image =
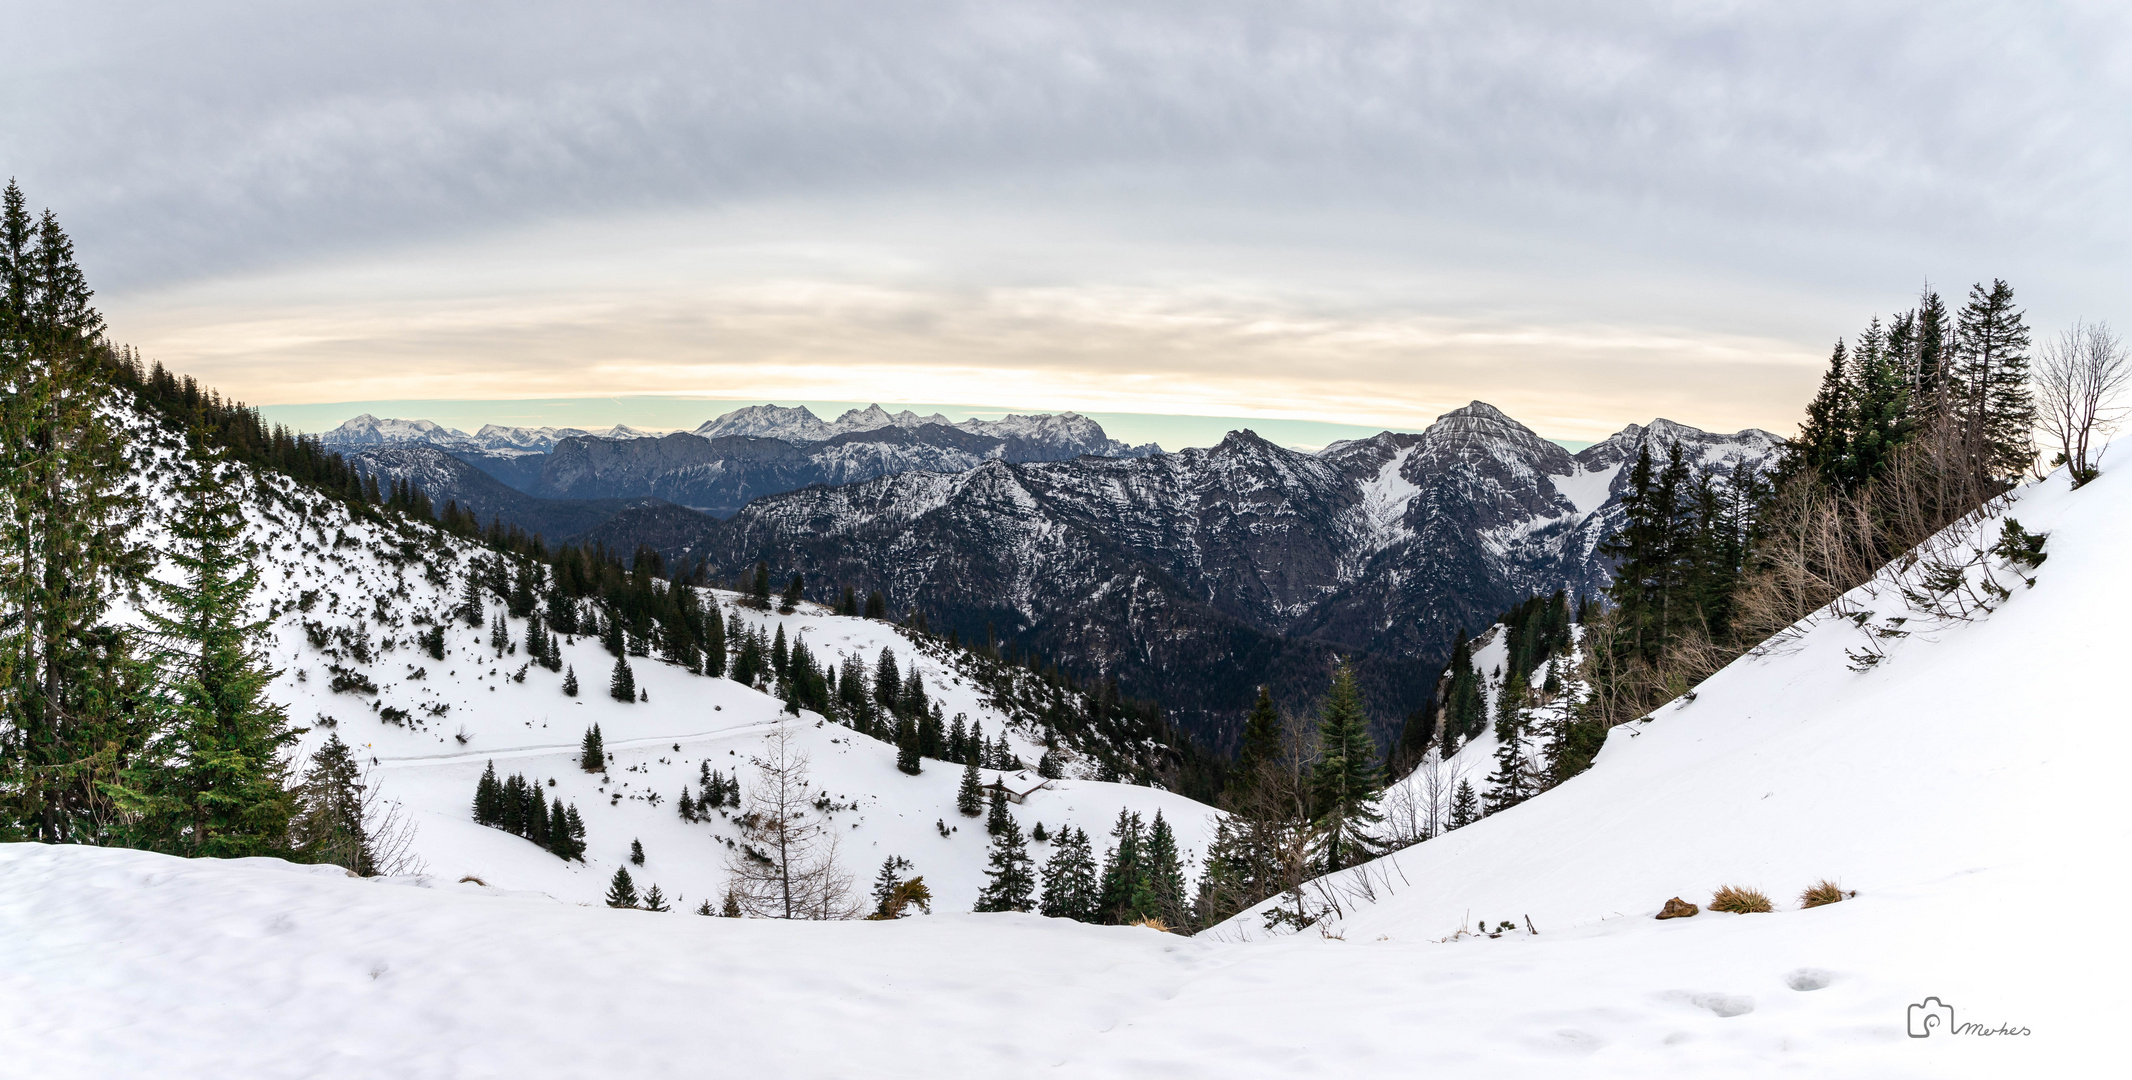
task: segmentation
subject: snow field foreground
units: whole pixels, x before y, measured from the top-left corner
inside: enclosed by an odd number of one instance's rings
[[[1312,931],[1359,941],[1445,938],[1465,927],[1532,920],[1541,935],[1453,941],[1443,951],[1494,950],[1554,969],[1564,1029],[1594,1042],[1588,1069],[1631,1052],[1614,1038],[1624,1009],[1679,993],[1717,995],[1753,1006],[1687,1030],[1689,1046],[1719,1038],[1749,1054],[1731,1065],[1798,1063],[1849,1075],[1946,1075],[1979,1073],[2102,1048],[2117,1023],[2110,976],[2132,961],[2132,942],[2109,902],[2132,882],[2122,856],[2132,835],[2113,771],[2132,748],[2119,673],[2132,653],[2131,475],[2121,468],[2074,493],[2061,473],[2018,494],[2005,515],[2049,536],[2044,566],[1996,575],[2013,589],[1997,610],[1966,623],[1928,620],[1889,588],[1863,589],[1846,599],[1864,623],[1836,617],[1729,667],[1650,719],[1614,730],[1592,770],[1527,803],[1322,883],[1313,893],[1339,909]],[[1669,896],[1702,905],[1724,884],[1766,891],[1775,912],[1654,921]],[[1934,995],[1955,1009],[1955,1022],[2028,1028],[2029,1036],[1908,1036],[1905,1009]],[[1799,910],[1798,893],[1824,877],[1859,895],[1833,907]],[[1571,957],[1604,944],[1630,945],[1621,969],[1587,969]],[[1261,907],[1208,932],[1234,941],[1265,937]],[[1826,988],[1795,992],[1782,977],[1795,967],[1828,972]],[[1984,522],[1972,544],[1989,548],[2004,519]],[[1659,1060],[1685,1063],[1696,1054],[1666,1049]],[[1886,655],[1856,671],[1871,642]],[[1866,627],[1894,628],[1909,636],[1881,638]]]
[[[1523,805],[1371,865],[1366,899],[1357,872],[1324,882],[1342,911],[1302,934],[1268,938],[1249,914],[1196,939],[1014,915],[938,915],[892,923],[791,924],[585,907],[559,886],[476,887],[449,875],[365,881],[267,860],[195,862],[135,852],[9,844],[0,858],[0,1075],[319,1076],[1086,1076],[1090,1077],[1391,1076],[1503,1077],[2108,1075],[2120,1050],[2113,980],[2132,958],[2118,906],[2128,828],[2114,772],[2130,751],[2116,675],[2132,652],[2131,477],[2117,471],[2074,493],[2058,478],[2023,493],[2009,512],[2032,531],[2049,531],[2048,560],[1989,617],[1935,628],[1915,619],[1869,671],[1851,670],[1868,637],[1850,621],[1823,622],[1780,649],[1737,663],[1649,722],[1616,730],[1592,771]],[[1702,904],[1722,884],[1762,888],[1775,912],[1653,921],[1668,896]],[[463,749],[430,733],[389,728],[400,781],[461,766],[414,759]],[[1907,1009],[1934,997],[1956,1021],[2029,1034],[1907,1036]],[[701,713],[607,703],[582,662],[588,704],[636,725],[696,723]],[[657,741],[691,730],[714,755],[721,728],[619,730],[602,722],[612,746],[657,757]],[[465,750],[497,754],[512,723],[530,742],[538,719],[497,708]],[[1829,907],[1798,911],[1797,891],[1826,876],[1859,895]],[[1461,926],[1531,917],[1540,935],[1454,936]],[[579,722],[532,752],[568,761]],[[501,702],[538,678],[490,692],[481,680],[454,692]],[[1899,614],[1896,598],[1860,598],[1876,626]],[[687,690],[646,681],[654,705],[689,701]],[[820,768],[862,757],[813,746]],[[561,861],[496,832],[537,860]],[[619,807],[674,817],[625,797]]]

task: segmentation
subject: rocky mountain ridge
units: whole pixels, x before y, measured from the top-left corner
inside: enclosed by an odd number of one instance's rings
[[[1433,674],[1460,626],[1484,625],[1513,602],[1559,589],[1587,596],[1611,580],[1598,546],[1617,527],[1627,462],[1646,444],[1661,456],[1672,441],[1722,476],[1771,463],[1782,441],[1759,429],[1716,435],[1667,421],[1632,427],[1573,456],[1486,403],[1473,402],[1416,434],[1388,432],[1313,455],[1283,448],[1247,431],[1233,432],[1218,446],[1144,458],[1015,463],[993,460],[963,472],[910,472],[759,498],[675,555],[731,577],[762,561],[827,582],[883,591],[898,607],[920,611],[935,628],[1017,642],[1119,679],[1127,692],[1159,697],[1218,744],[1261,680],[1287,685],[1298,698],[1317,691],[1334,654],[1355,656],[1385,734],[1427,701]]]

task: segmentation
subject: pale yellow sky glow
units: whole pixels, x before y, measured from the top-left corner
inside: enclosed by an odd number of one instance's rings
[[[1790,428],[1817,375],[1820,356],[1789,341],[1693,328],[1467,317],[1428,311],[1377,280],[1344,291],[1320,274],[1306,284],[1209,270],[1148,272],[1143,262],[1117,280],[1015,285],[963,283],[960,268],[881,246],[677,244],[640,224],[599,252],[585,249],[582,229],[204,283],[107,299],[115,326],[152,356],[258,405],[392,399],[667,394],[769,400],[971,401],[1011,408],[1313,419],[1411,430],[1476,397],[1499,406],[1550,437],[1592,439],[1661,415],[1713,429]]]

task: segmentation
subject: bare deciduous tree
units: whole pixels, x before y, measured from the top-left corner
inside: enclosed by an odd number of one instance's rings
[[[2066,465],[2074,487],[2082,486],[2097,473],[2089,455],[2095,438],[2106,438],[2126,412],[2115,403],[2132,377],[2132,363],[2121,340],[2103,323],[2077,323],[2043,344],[2036,376],[2038,409],[2044,433],[2059,446],[2058,461]]]
[[[739,819],[745,841],[727,858],[730,894],[749,917],[826,920],[857,918],[861,913],[851,876],[840,866],[838,836],[824,812],[817,812],[805,754],[793,747],[791,729],[781,721],[768,737],[765,755],[751,759],[757,770],[747,791],[746,809]]]

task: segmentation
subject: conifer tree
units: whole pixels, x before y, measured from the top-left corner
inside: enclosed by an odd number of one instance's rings
[[[875,699],[883,709],[900,712],[902,677],[897,667],[895,653],[885,646],[879,655],[873,680]]]
[[[803,598],[804,583],[802,575],[795,571],[780,599],[778,610],[782,613],[789,614],[794,611]]]
[[[1493,786],[1488,799],[1489,812],[1494,813],[1523,802],[1534,793],[1530,768],[1526,759],[1527,737],[1527,715],[1524,705],[1527,689],[1521,673],[1513,672],[1501,692],[1495,729],[1498,745],[1495,757],[1497,770],[1489,779]]]
[[[721,917],[732,918],[743,918],[743,912],[741,908],[737,891],[729,888],[726,893],[719,913]]]
[[[549,835],[547,847],[551,852],[568,861],[578,857],[581,850],[578,839],[583,830],[581,824],[576,825],[576,832],[572,832],[572,822],[576,820],[565,807],[558,796],[553,801],[549,814]]]
[[[1052,855],[1043,869],[1043,901],[1039,912],[1046,916],[1086,922],[1096,921],[1099,897],[1098,872],[1086,832],[1078,829],[1061,829]]]
[[[1462,778],[1454,794],[1449,813],[1447,829],[1458,829],[1470,824],[1479,819],[1480,815],[1479,801],[1472,788],[1469,780]]]
[[[917,724],[911,719],[907,717],[898,720],[896,728],[896,742],[898,750],[897,767],[906,774],[917,775],[922,771],[922,760],[919,750]]]
[[[712,907],[710,901],[707,899],[700,903],[698,908],[694,913],[700,916],[715,917],[716,913]]]
[[[642,866],[645,860],[645,854],[640,840],[632,838],[629,860],[633,865]]]
[[[296,855],[305,861],[337,865],[366,877],[378,872],[364,821],[364,786],[361,774],[350,747],[331,732],[326,743],[314,754],[297,793],[298,810],[290,828],[291,845]],[[490,785],[495,781],[492,767],[483,779]]]
[[[136,845],[195,856],[237,857],[285,851],[294,802],[285,785],[288,767],[283,756],[297,736],[288,729],[284,710],[265,696],[273,675],[253,646],[265,623],[246,619],[248,601],[259,575],[244,541],[236,484],[211,460],[183,488],[185,502],[170,530],[177,545],[166,555],[184,577],[179,583],[150,578],[148,586],[164,608],[146,615],[163,678],[165,719],[162,732],[121,778],[113,793],[134,817],[126,829]]]
[[[1331,689],[1320,712],[1319,739],[1320,755],[1311,772],[1311,797],[1325,866],[1332,871],[1362,861],[1378,849],[1369,829],[1383,818],[1375,807],[1382,785],[1382,774],[1361,699],[1350,667],[1343,662],[1335,670]]]
[[[639,906],[639,899],[632,879],[626,867],[618,867],[612,879],[606,898],[606,904],[611,908],[635,908]]]
[[[1149,913],[1159,916],[1173,930],[1188,926],[1187,885],[1173,831],[1158,809],[1149,829],[1147,844]]]
[[[637,690],[632,670],[625,657],[617,656],[610,680],[610,695],[614,700],[625,703],[635,703],[637,699]]]
[[[1008,829],[1016,826],[1008,807],[1003,785],[990,788],[986,827],[989,835],[998,836]]]
[[[759,561],[755,569],[749,591],[748,604],[759,610],[768,610],[771,606],[771,591],[769,571],[766,562]]]
[[[601,732],[598,723],[587,728],[581,741],[581,751],[579,761],[580,768],[587,772],[603,772],[606,767],[606,760]]]
[[[679,815],[684,822],[693,823],[697,821],[697,813],[694,800],[688,788],[684,786],[677,802],[677,807]]]
[[[671,910],[660,888],[655,882],[646,893],[643,899],[643,908],[648,911],[659,912],[666,912]]]
[[[988,855],[987,882],[981,891],[974,909],[978,912],[1030,911],[1034,906],[1035,877],[1021,830],[1010,818],[1002,831],[996,834]]]
[[[1989,475],[2008,481],[2020,477],[2034,459],[2035,404],[2028,384],[2030,335],[2022,312],[2014,306],[2012,287],[1996,278],[1990,287],[1974,284],[1957,320],[1954,380],[1958,385],[1955,409],[1970,427],[1980,468]]]
[[[887,607],[883,594],[878,591],[874,591],[869,594],[866,602],[864,616],[869,619],[882,620],[887,619]]]
[[[112,580],[139,567],[125,492],[127,434],[99,409],[112,392],[98,354],[104,326],[65,233],[48,210],[33,224],[20,190],[11,180],[0,198],[0,372],[0,552],[0,612],[0,752],[0,841],[27,836],[49,843],[114,841],[115,806],[104,781],[150,737],[155,713],[140,700],[148,693],[146,668],[133,656],[130,637],[103,624]]]
[[[579,691],[579,684],[574,672],[574,664],[567,669],[562,686],[562,691],[567,696],[576,697]]]
[[[1102,871],[1098,904],[1099,921],[1119,925],[1133,922],[1143,914],[1139,904],[1147,896],[1147,868],[1142,850],[1143,826],[1138,814],[1122,809],[1111,835],[1115,842],[1106,855]]]
[[[973,755],[966,764],[957,794],[957,809],[962,815],[970,817],[978,816],[984,809],[984,797],[980,772],[976,759]]]
[[[477,565],[469,568],[459,607],[459,616],[471,627],[480,628],[484,622],[485,600],[483,596],[480,581],[480,573]]]
[[[769,654],[771,669],[782,679],[787,678],[790,671],[789,652],[784,624],[779,622]]]
[[[1281,726],[1279,713],[1271,697],[1269,686],[1260,685],[1254,706],[1246,718],[1238,759],[1226,785],[1233,800],[1244,797],[1244,789],[1256,783],[1259,773],[1264,766],[1279,759],[1281,752]]]
[[[945,760],[962,765],[971,758],[968,752],[968,735],[964,721],[964,714],[958,713],[951,723],[947,739]]]
[[[858,616],[860,612],[859,603],[851,586],[846,584],[843,588],[837,610],[838,615],[853,616]]]
[[[709,603],[705,613],[703,647],[703,675],[714,677],[726,675],[728,646],[725,619],[718,603]]]
[[[473,805],[473,815],[477,824],[494,827],[500,817],[499,801],[501,796],[500,785],[496,776],[493,760],[490,760],[477,784],[477,790]]]
[[[567,832],[570,844],[569,852],[564,857],[582,862],[586,846],[585,839],[586,831],[581,817],[574,804],[566,809]]]

